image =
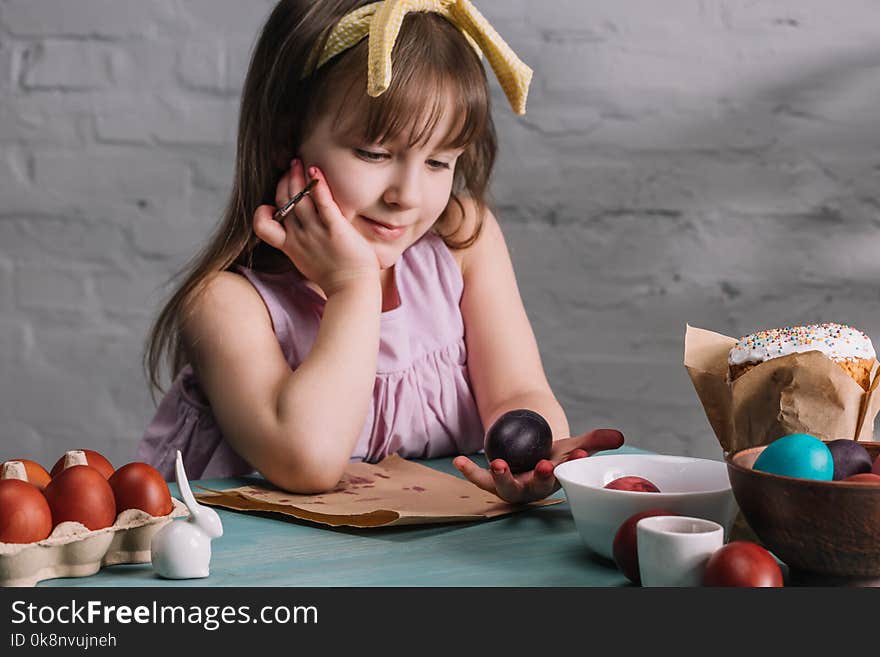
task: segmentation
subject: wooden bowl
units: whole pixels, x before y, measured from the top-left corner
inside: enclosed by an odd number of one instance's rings
[[[880,585],[880,485],[855,482],[806,480],[752,470],[752,466],[765,446],[743,449],[725,456],[733,493],[745,519],[764,545],[790,567],[792,578],[807,583],[833,583],[864,585]],[[860,441],[874,460],[880,453],[880,442]]]

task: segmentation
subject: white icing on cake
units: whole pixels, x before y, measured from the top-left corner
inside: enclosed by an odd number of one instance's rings
[[[840,361],[855,359],[869,359],[877,357],[870,339],[866,334],[848,326],[834,323],[824,323],[806,326],[789,327],[757,332],[741,338],[731,350],[728,361],[730,365],[761,362],[790,354],[818,350],[833,360]]]

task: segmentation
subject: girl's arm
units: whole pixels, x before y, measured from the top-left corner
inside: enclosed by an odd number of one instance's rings
[[[479,486],[512,501],[525,501],[542,498],[560,487],[551,473],[555,465],[567,459],[583,457],[593,450],[617,448],[624,441],[620,432],[613,430],[597,430],[571,438],[567,419],[546,378],[535,337],[523,305],[505,240],[495,217],[488,210],[484,213],[482,234],[463,255],[461,262],[464,285],[461,307],[465,325],[469,376],[483,425],[487,428],[506,411],[524,407],[540,414],[549,422],[554,438],[552,460],[539,463],[533,471],[514,476],[503,461],[497,458],[487,472],[465,457],[457,457],[454,462],[465,476]],[[467,215],[476,213],[473,204],[466,204],[465,227],[469,222]]]
[[[549,423],[555,440],[569,435],[569,426],[563,410],[552,391],[545,375],[536,340],[520,296],[512,264],[502,232],[494,215],[486,209],[481,236],[462,256],[464,287],[461,303],[468,354],[469,377],[483,424],[486,429],[503,413],[518,408],[527,408],[541,414]],[[474,212],[473,206],[467,204],[468,212]]]
[[[277,486],[290,491],[305,494],[328,491],[339,481],[354,449],[371,402],[378,357],[381,295],[378,275],[356,279],[329,295],[315,344],[303,363],[293,372],[282,353],[267,310],[259,294],[243,276],[224,271],[216,276],[194,303],[181,331],[188,356],[209,401],[221,432],[234,450]]]
[[[527,408],[539,413],[547,420],[553,432],[554,440],[570,435],[567,419],[546,378],[534,334],[522,302],[508,250],[498,222],[488,209],[484,215],[482,232],[475,244],[463,255],[462,268],[464,287],[461,303],[467,345],[469,374],[480,415],[486,429],[505,412],[519,408]]]

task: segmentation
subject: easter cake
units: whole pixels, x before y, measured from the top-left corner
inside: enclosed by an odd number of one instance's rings
[[[845,325],[833,323],[823,323],[803,326],[796,326],[759,331],[743,337],[730,350],[728,360],[729,381],[734,381],[757,365],[766,361],[791,354],[818,350],[836,363],[865,390],[869,389],[871,372],[876,356],[871,340],[865,333]]]

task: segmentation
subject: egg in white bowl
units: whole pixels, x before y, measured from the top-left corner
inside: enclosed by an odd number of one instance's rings
[[[737,510],[725,462],[699,458],[645,453],[609,453],[562,463],[553,470],[564,490],[579,534],[588,548],[608,559],[613,559],[612,546],[614,537],[621,524],[633,514],[647,510],[660,509],[686,516],[710,519],[722,525],[727,539]],[[627,476],[644,478],[654,484],[660,492],[644,492],[604,488],[609,482]]]

